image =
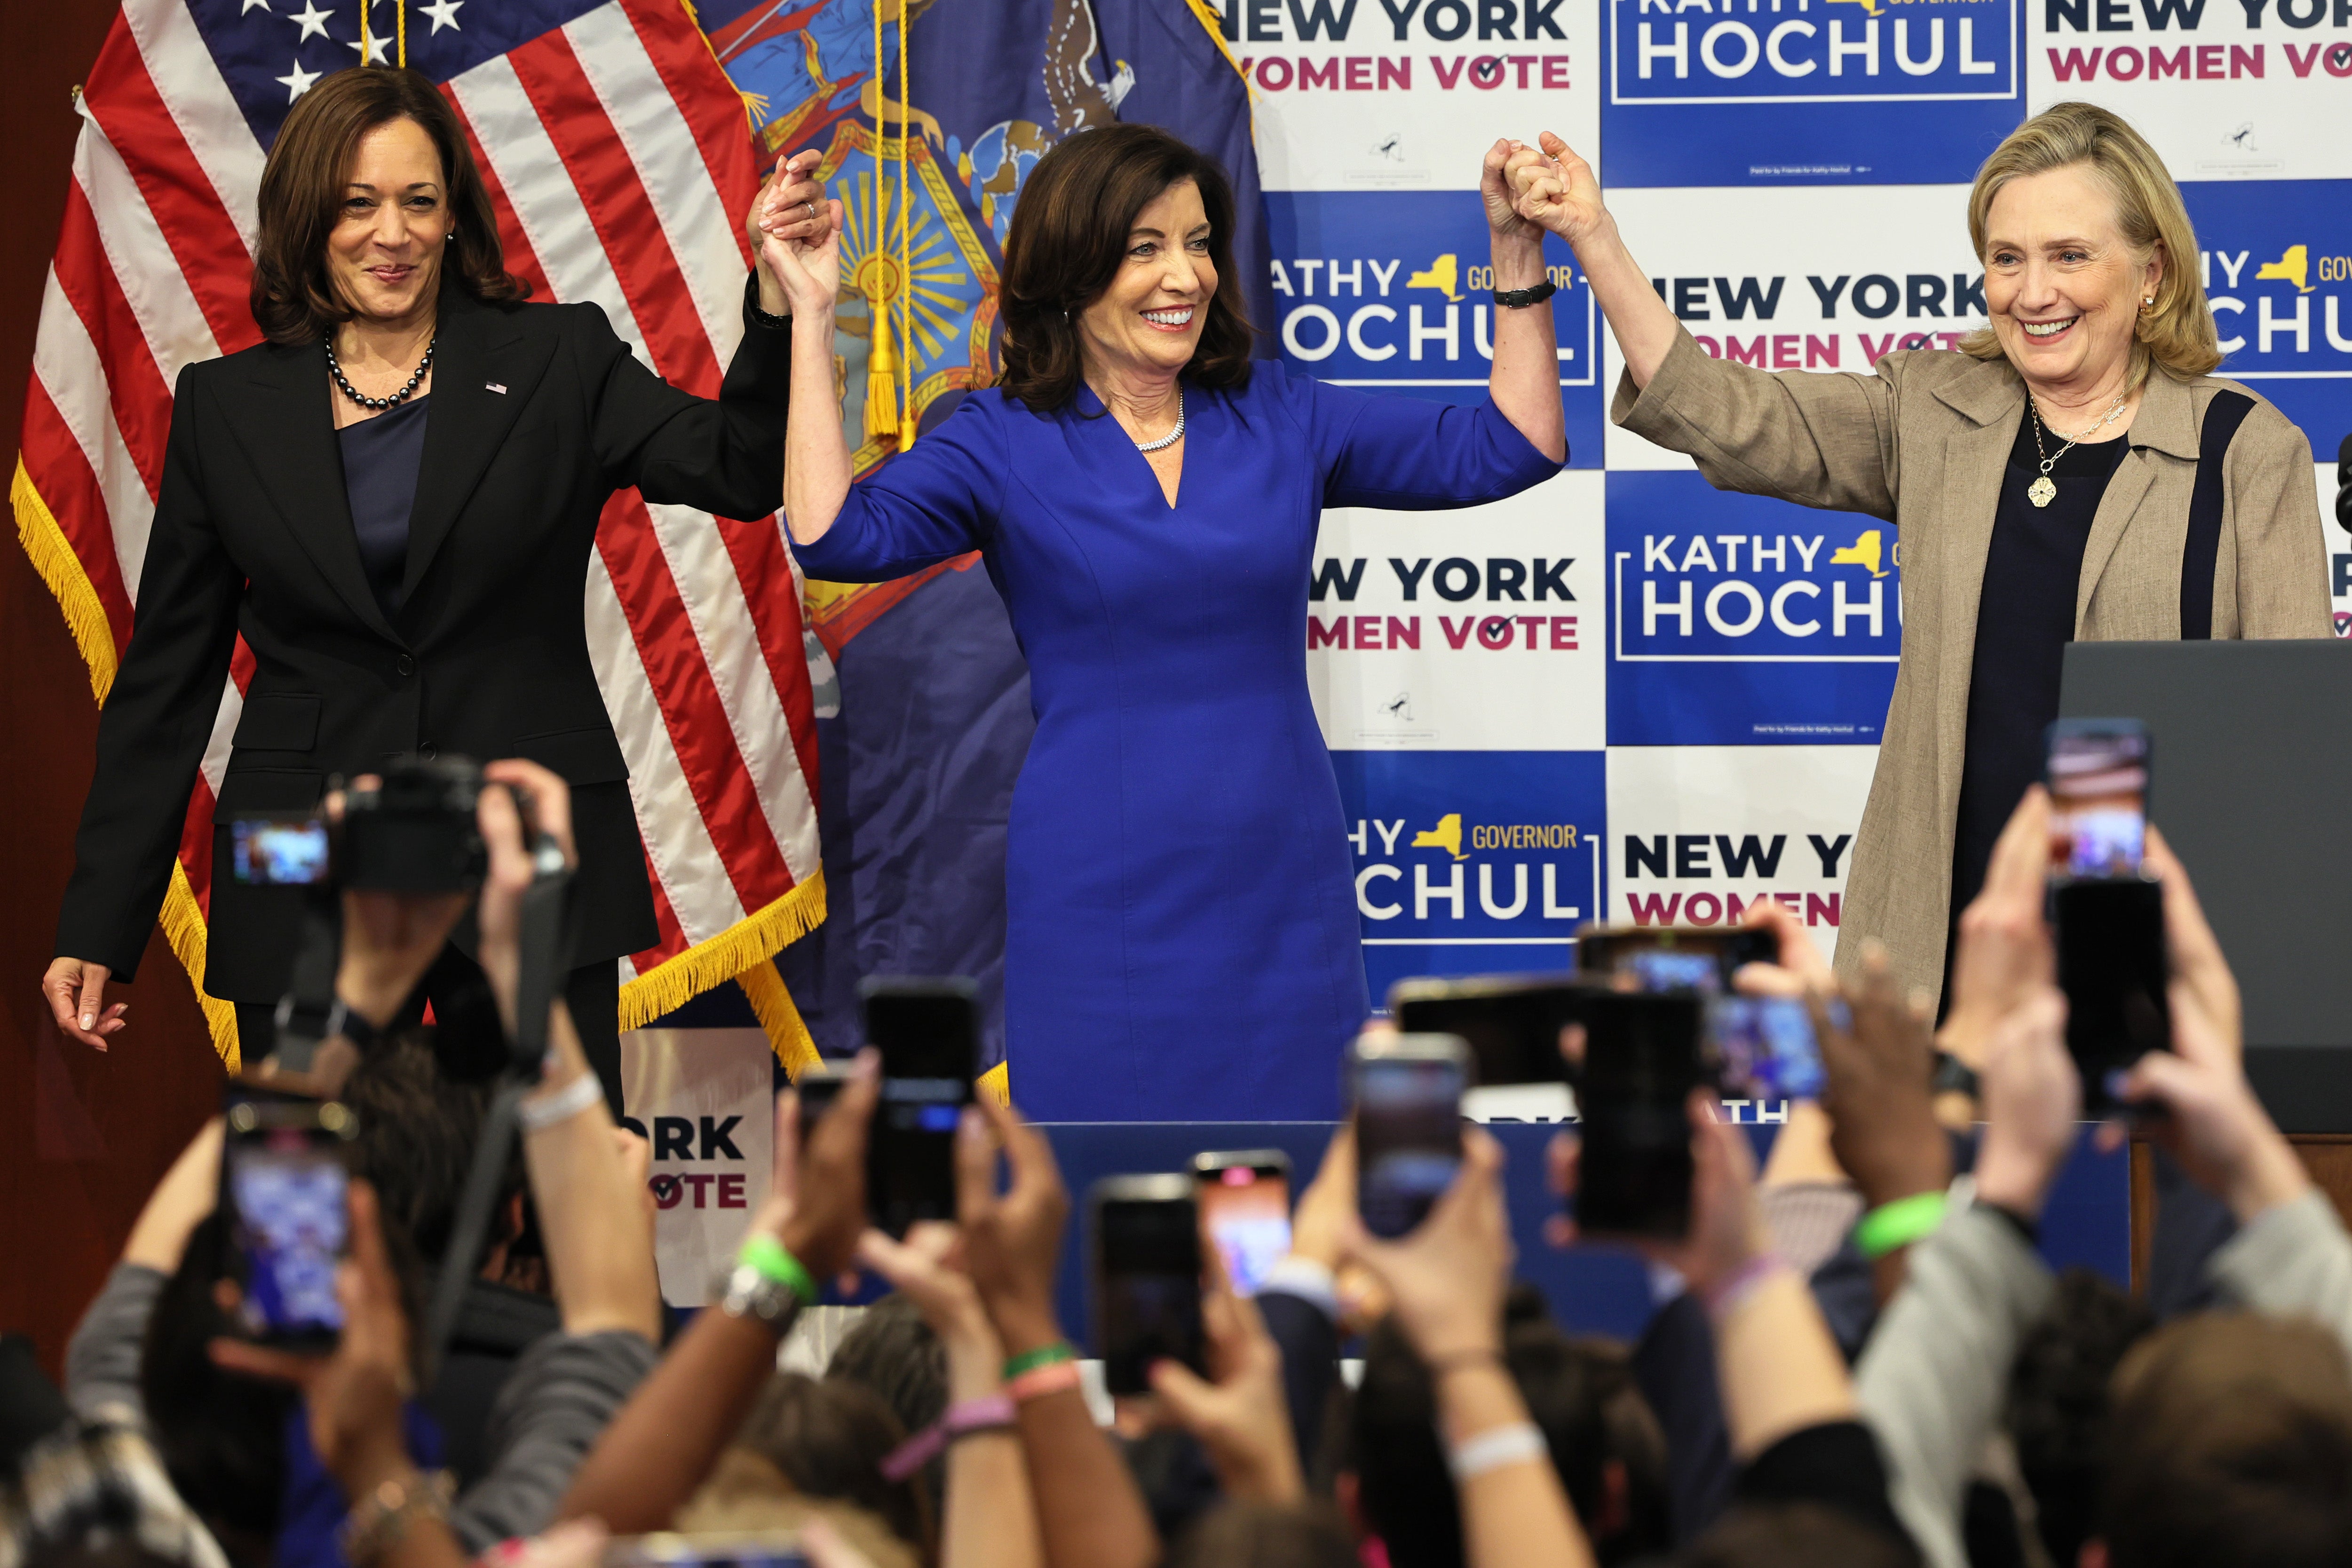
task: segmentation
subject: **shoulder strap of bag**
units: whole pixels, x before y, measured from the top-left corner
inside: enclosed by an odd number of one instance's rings
[[[2182,640],[2208,640],[2211,635],[2214,584],[2224,504],[2223,467],[2229,446],[2254,402],[2245,394],[2225,390],[2217,393],[2207,405],[2200,429],[2197,476],[2190,503],[2180,582],[2179,618]]]

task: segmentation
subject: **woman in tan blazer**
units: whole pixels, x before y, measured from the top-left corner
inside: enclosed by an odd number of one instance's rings
[[[1852,862],[1837,960],[1851,972],[1864,937],[1879,939],[1906,985],[1939,993],[1952,920],[1980,886],[1994,837],[2042,767],[2042,732],[2057,713],[2061,655],[2067,640],[2328,637],[2332,621],[2311,453],[2304,434],[2255,393],[2209,374],[2222,359],[2180,193],[2150,147],[2116,115],[2086,104],[2060,104],[2021,125],[1984,163],[1967,208],[1990,321],[1952,351],[1903,350],[1881,358],[1872,374],[1770,374],[1708,356],[1680,326],[1622,241],[1590,165],[1549,133],[1509,164],[1522,215],[1568,239],[1627,361],[1611,417],[1647,439],[1689,455],[1714,486],[1892,520],[1899,531],[1905,638],[1884,742]]]

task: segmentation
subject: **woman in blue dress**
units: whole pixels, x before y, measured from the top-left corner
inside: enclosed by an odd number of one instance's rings
[[[835,390],[831,322],[838,280],[839,205],[822,244],[769,241],[797,314],[783,509],[801,565],[820,581],[886,581],[978,549],[1028,658],[1037,727],[1013,799],[1007,854],[1006,1019],[1011,1086],[1028,1113],[1047,1120],[1237,1120],[1328,1117],[1338,1111],[1339,1055],[1368,1011],[1351,867],[1336,781],[1309,698],[1303,657],[1312,550],[1325,506],[1441,510],[1497,500],[1540,482],[1566,459],[1541,235],[1514,213],[1501,171],[1514,142],[1487,153],[1483,188],[1498,294],[1489,400],[1475,408],[1362,395],[1255,362],[1231,257],[1234,199],[1216,165],[1163,131],[1124,124],[1068,137],[1035,166],[1021,196],[1005,246],[1003,374],[908,451],[855,487]]]

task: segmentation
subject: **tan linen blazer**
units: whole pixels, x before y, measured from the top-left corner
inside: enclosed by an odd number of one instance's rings
[[[1889,353],[1870,374],[1771,374],[1706,355],[1685,331],[1645,389],[1621,379],[1610,412],[1615,424],[1693,458],[1712,485],[1894,521],[1900,544],[1903,637],[1896,680],[1845,890],[1836,965],[1851,974],[1867,937],[1885,942],[1895,975],[1908,987],[1940,992],[1979,599],[2006,461],[2024,405],[2023,384],[2008,363],[1935,349]],[[2214,638],[2319,638],[2333,633],[2313,459],[2305,434],[2256,393],[2212,376],[2184,382],[2154,374],[2128,433],[2130,448],[2108,483],[2095,517],[2077,589],[2076,640],[2178,640],[2180,579],[2202,416],[2214,394],[2227,387],[2255,400],[2228,450],[2211,629]]]

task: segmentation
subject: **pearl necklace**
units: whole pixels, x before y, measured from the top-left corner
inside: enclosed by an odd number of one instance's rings
[[[331,335],[326,343],[326,353],[331,378],[345,395],[361,405],[374,410],[389,409],[404,402],[413,395],[430,367],[437,342],[437,332],[429,341],[423,360],[405,384],[394,393],[383,398],[372,398],[360,394],[345,375],[338,361]]]
[[[1173,428],[1167,436],[1150,442],[1137,442],[1136,448],[1139,452],[1147,454],[1165,449],[1182,438],[1185,432],[1185,419],[1183,394],[1180,385],[1178,417]]]

